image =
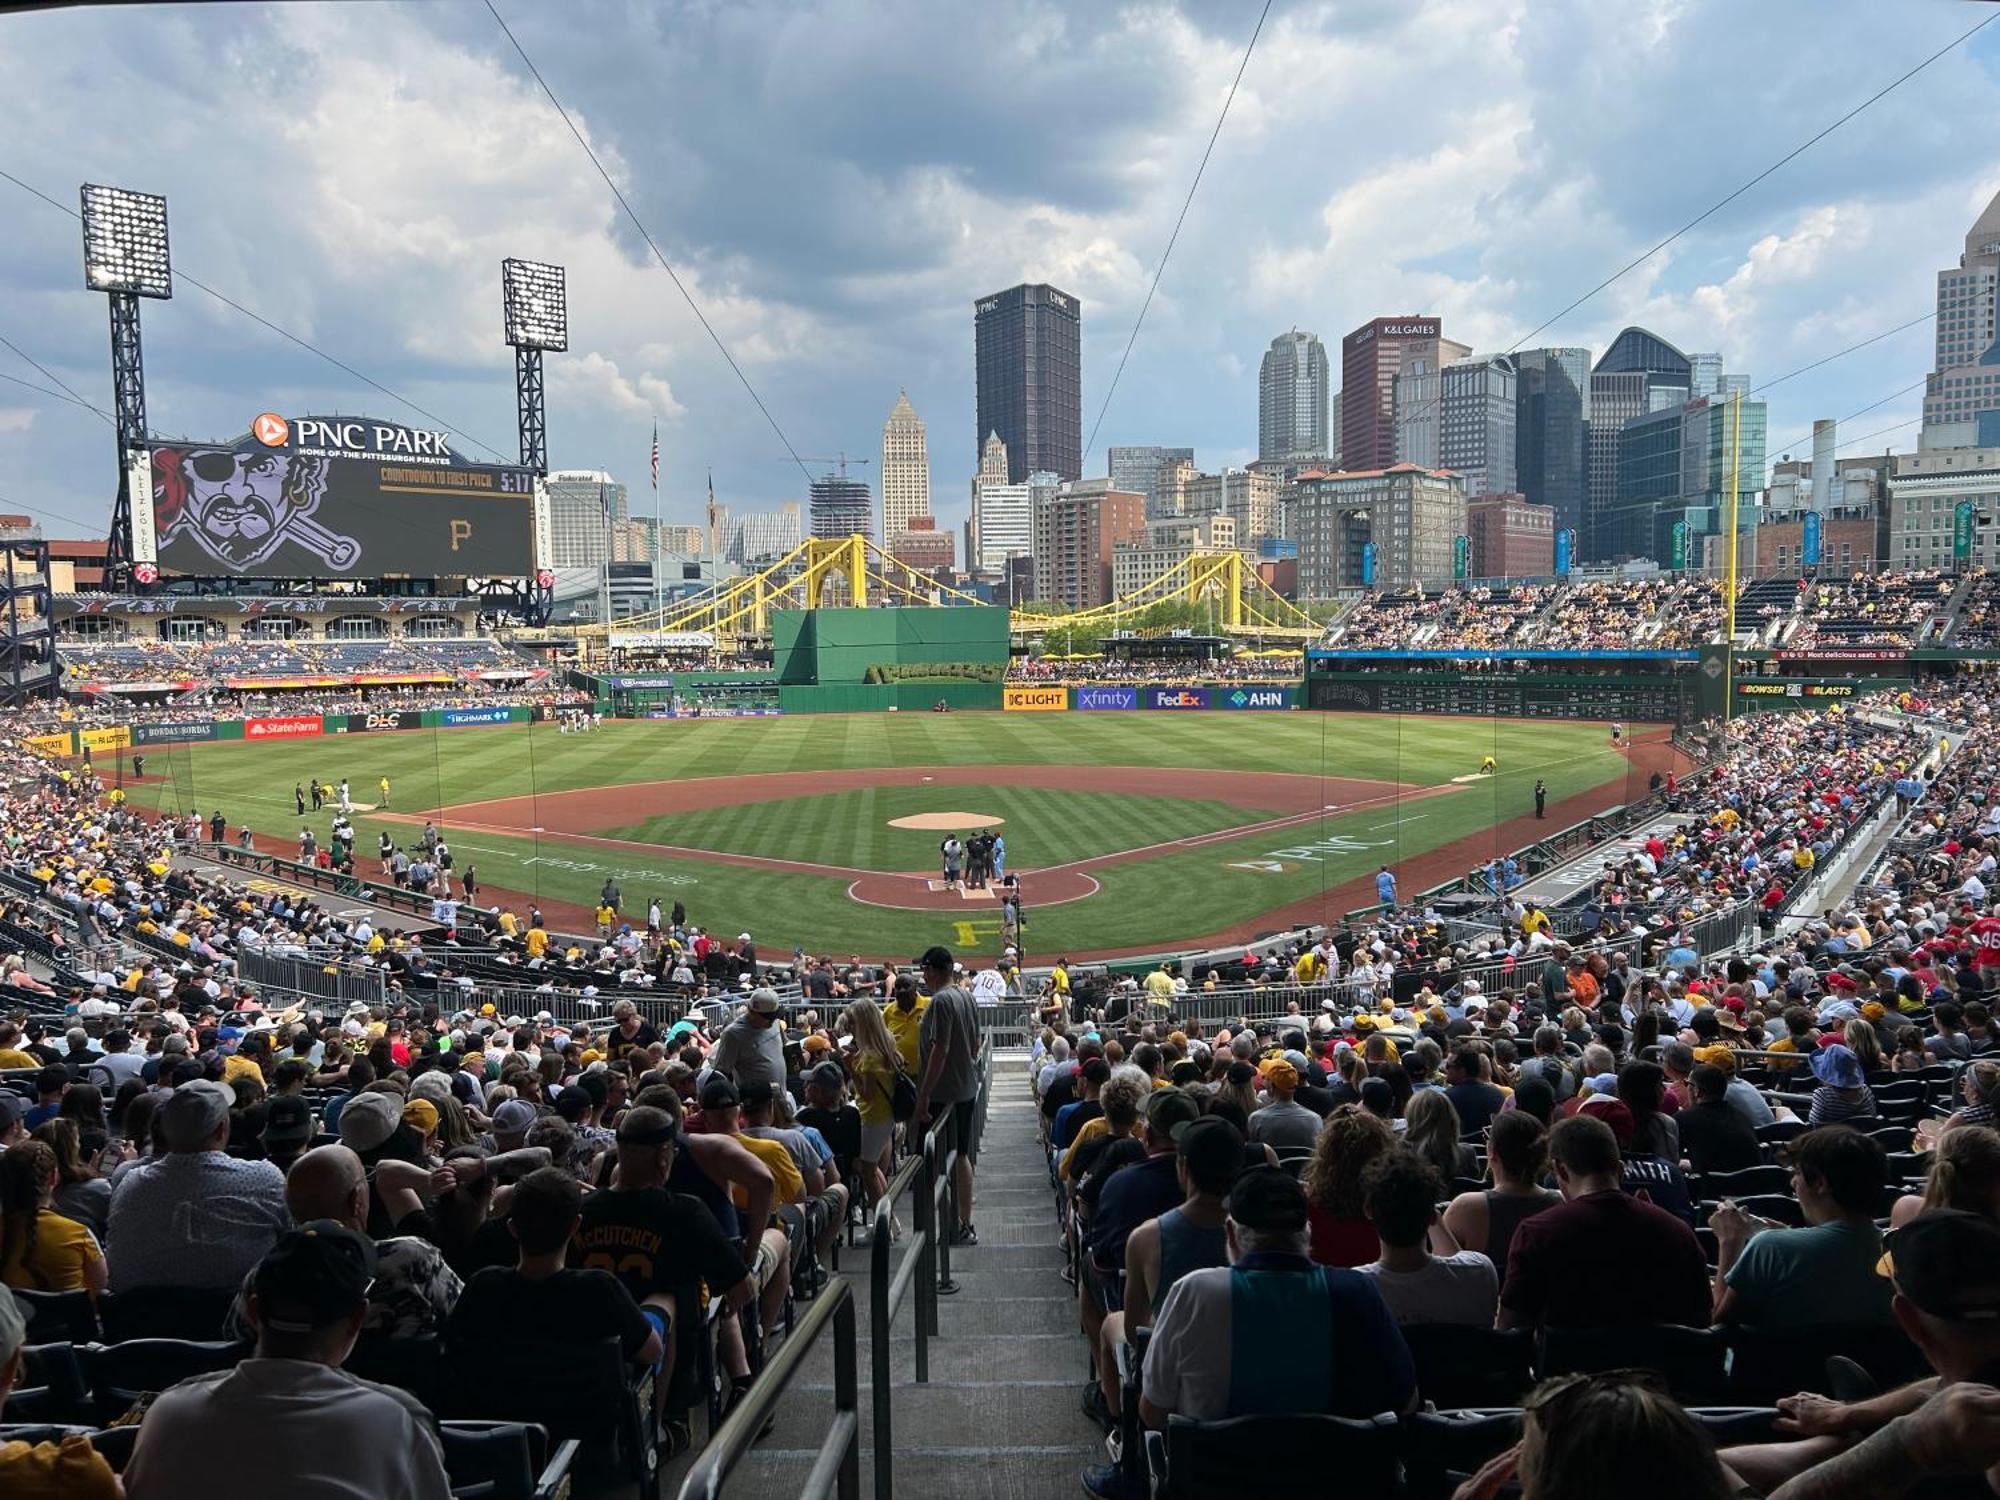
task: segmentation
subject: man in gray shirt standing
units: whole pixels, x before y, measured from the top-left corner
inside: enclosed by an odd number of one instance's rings
[[[756,1083],[783,1087],[786,1076],[782,1041],[777,1024],[781,1001],[775,991],[765,986],[752,991],[745,1012],[726,1026],[709,1061],[713,1070],[732,1078],[740,1089]]]
[[[927,1129],[932,1119],[950,1111],[953,1122],[952,1140],[959,1152],[955,1170],[959,1220],[956,1243],[970,1245],[979,1243],[972,1223],[974,1148],[972,1129],[979,1087],[978,1062],[980,1047],[978,1012],[972,997],[955,980],[953,954],[943,946],[932,946],[918,961],[931,997],[920,1024],[919,1041],[923,1072],[918,1084],[915,1118],[919,1130]]]

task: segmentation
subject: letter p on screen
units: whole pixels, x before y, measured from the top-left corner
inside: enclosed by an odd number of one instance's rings
[[[470,521],[456,518],[449,521],[450,548],[455,552],[460,550],[461,544],[469,540],[472,534],[473,528]]]

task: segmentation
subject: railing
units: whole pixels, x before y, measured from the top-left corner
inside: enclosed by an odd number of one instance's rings
[[[893,1500],[892,1371],[892,1322],[913,1285],[918,1287],[914,1332],[914,1376],[917,1384],[929,1383],[928,1338],[934,1330],[926,1316],[927,1303],[922,1287],[933,1278],[937,1243],[935,1232],[925,1227],[923,1214],[916,1215],[918,1226],[907,1245],[901,1262],[892,1275],[890,1263],[893,1205],[914,1182],[920,1204],[929,1196],[928,1159],[920,1154],[909,1158],[890,1181],[874,1212],[871,1241],[871,1355],[874,1488],[877,1500]]]
[[[731,1473],[750,1452],[764,1423],[771,1418],[810,1351],[831,1325],[834,1339],[835,1388],[833,1420],[799,1492],[802,1500],[821,1500],[836,1493],[843,1500],[860,1500],[860,1458],[855,1294],[848,1279],[836,1276],[805,1315],[692,1466],[679,1491],[680,1500],[712,1500],[720,1495]]]

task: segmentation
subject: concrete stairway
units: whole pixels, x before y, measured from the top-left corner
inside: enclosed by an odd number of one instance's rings
[[[914,1382],[914,1289],[896,1315],[892,1339],[893,1476],[898,1495],[976,1500],[1029,1500],[1080,1495],[1079,1474],[1086,1465],[1105,1461],[1102,1436],[1078,1408],[1087,1375],[1073,1292],[1058,1276],[1062,1261],[1023,1054],[1002,1052],[994,1060],[993,1091],[975,1189],[978,1247],[953,1247],[951,1271],[959,1292],[939,1298],[939,1336],[930,1342],[928,1384]],[[732,1474],[723,1494],[759,1498],[798,1495],[834,1408],[834,1358],[830,1331],[814,1349],[782,1404],[775,1429]],[[863,1497],[875,1494],[869,1320],[872,1292],[868,1248],[862,1245],[843,1249],[840,1273],[852,1280],[858,1304],[857,1358],[861,1416]],[[663,1475],[663,1495],[675,1496],[690,1459],[682,1458]],[[898,1210],[906,1226],[914,1217],[907,1198]],[[907,1252],[898,1244],[891,1265]]]

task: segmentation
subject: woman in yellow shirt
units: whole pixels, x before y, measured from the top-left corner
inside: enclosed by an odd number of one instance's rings
[[[894,1131],[893,1098],[901,1058],[895,1040],[891,1037],[878,1004],[870,997],[856,999],[847,1010],[846,1024],[855,1044],[847,1060],[861,1121],[859,1163],[872,1224],[874,1207],[885,1191]]]
[[[107,1289],[107,1269],[97,1241],[86,1227],[53,1211],[51,1205],[59,1176],[56,1155],[45,1143],[29,1140],[0,1153],[0,1283],[25,1290],[42,1291],[89,1290],[95,1297]]]

